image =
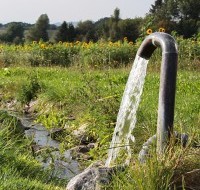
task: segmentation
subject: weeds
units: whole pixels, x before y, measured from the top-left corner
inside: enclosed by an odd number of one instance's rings
[[[24,104],[29,104],[29,102],[35,98],[37,98],[37,94],[40,90],[41,88],[39,83],[39,79],[38,78],[37,73],[30,73],[32,74],[28,76],[28,79],[26,83],[24,84],[22,84],[20,91],[19,89],[18,100]]]
[[[51,189],[64,189],[66,181],[59,180],[55,178],[50,179],[49,176],[50,171],[44,171],[40,164],[32,157],[31,150],[31,142],[23,137],[22,133],[16,133],[17,128],[21,128],[17,123],[15,118],[9,115],[5,112],[1,112],[0,115],[1,120],[0,123],[0,160],[1,164],[0,171],[0,189],[10,189],[14,190],[21,189],[42,189],[40,190],[46,189],[50,190]]]
[[[146,190],[151,189],[158,190],[163,189],[161,190],[178,189],[199,189],[199,182],[198,181],[200,170],[199,171],[200,163],[195,157],[200,153],[198,149],[194,150],[189,143],[185,150],[179,145],[174,145],[175,140],[168,148],[164,155],[158,157],[156,153],[156,148],[155,146],[151,149],[150,154],[151,156],[147,159],[145,163],[140,163],[135,156],[129,167],[128,167],[123,171],[119,171],[115,174],[113,176],[112,182],[104,189],[115,190],[119,190],[121,189],[126,190],[130,189],[137,190]]]

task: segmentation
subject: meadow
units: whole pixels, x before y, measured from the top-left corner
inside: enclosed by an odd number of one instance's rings
[[[0,44],[0,98],[2,110],[8,109],[8,104],[14,104],[11,108],[22,113],[26,111],[26,107],[35,103],[31,112],[35,117],[35,121],[43,124],[49,131],[53,128],[63,128],[62,134],[56,137],[62,144],[61,149],[67,149],[80,145],[80,140],[73,135],[73,131],[78,129],[82,126],[87,125],[85,135],[89,142],[95,143],[95,147],[86,154],[91,159],[78,158],[86,166],[97,160],[105,161],[115,125],[117,115],[125,85],[137,50],[141,42],[140,38],[136,43],[130,42],[125,38],[122,42],[109,42],[87,43],[81,42],[52,44],[43,42],[20,45]],[[200,74],[200,38],[184,39],[175,35],[179,48],[179,64],[178,69],[174,127],[176,131],[189,134],[189,142],[185,149],[171,141],[169,149],[163,157],[158,159],[155,154],[142,166],[137,160],[137,154],[144,142],[151,136],[156,133],[156,127],[159,85],[159,74],[161,58],[161,53],[159,49],[154,53],[149,63],[143,94],[137,115],[137,124],[133,133],[136,138],[136,143],[133,147],[133,158],[129,168],[122,172],[118,172],[114,175],[113,180],[105,189],[188,189],[199,189],[198,179],[200,175],[199,149],[200,143]],[[5,111],[0,111],[0,126],[0,159],[2,164],[0,175],[0,189],[19,189],[19,185],[24,189],[65,189],[67,181],[48,176],[50,171],[43,171],[38,163],[31,154],[31,141],[25,139],[21,133],[16,130],[17,123],[15,119],[6,114]]]

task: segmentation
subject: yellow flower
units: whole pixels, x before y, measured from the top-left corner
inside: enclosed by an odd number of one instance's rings
[[[148,35],[152,33],[152,29],[147,29],[146,33],[148,34]]]
[[[38,41],[33,41],[32,43],[33,45],[38,43],[36,42]]]
[[[82,45],[83,48],[88,48],[89,46],[89,44],[85,42],[83,42]]]
[[[68,47],[69,45],[69,43],[65,42],[65,46]]]
[[[113,43],[110,41],[109,40],[108,46],[113,46]]]
[[[75,43],[76,45],[80,44],[80,41],[76,41]]]
[[[128,38],[126,37],[124,37],[124,41],[128,41]]]
[[[130,40],[129,45],[133,45],[133,42],[131,41]]]
[[[159,27],[159,32],[165,32],[165,29],[161,27],[160,29]]]
[[[41,44],[40,46],[43,50],[45,48],[45,44]]]

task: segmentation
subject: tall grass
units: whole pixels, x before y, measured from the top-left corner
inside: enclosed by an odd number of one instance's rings
[[[8,115],[7,112],[1,111],[0,114],[0,161],[1,165],[0,170],[0,189],[4,190],[7,189],[17,190],[20,189],[31,189],[36,190],[40,189],[42,190],[46,189],[50,190],[57,189],[64,189],[66,182],[55,178],[56,177],[51,177],[51,171],[49,170],[44,171],[41,166],[40,163],[35,160],[31,152],[31,141],[24,138],[22,128],[21,128],[18,120],[14,117]]]
[[[159,157],[155,154],[155,148],[151,153],[149,158],[143,164],[138,161],[136,157],[134,158],[134,162],[132,162],[128,168],[121,172],[121,171],[116,172],[113,176],[112,182],[107,186],[103,188],[113,190],[121,190],[119,189],[127,190],[131,189],[136,190],[147,190],[152,189],[156,190],[183,189],[199,189],[199,182],[198,182],[200,171],[200,163],[197,157],[200,155],[200,151],[198,150],[191,149],[190,145],[184,149],[177,145],[171,144],[171,146],[165,154]]]

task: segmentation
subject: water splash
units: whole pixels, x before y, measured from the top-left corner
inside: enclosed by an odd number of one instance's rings
[[[121,151],[125,151],[126,154],[127,152],[126,164],[130,164],[129,163],[131,157],[131,153],[130,142],[134,142],[135,138],[132,134],[132,132],[135,126],[136,122],[136,112],[138,108],[140,101],[140,99],[143,89],[146,73],[147,68],[148,60],[145,59],[140,57],[141,56],[136,56],[134,63],[127,82],[118,114],[117,121],[110,147],[108,154],[108,157],[105,164],[108,167],[115,162],[120,152]]]

